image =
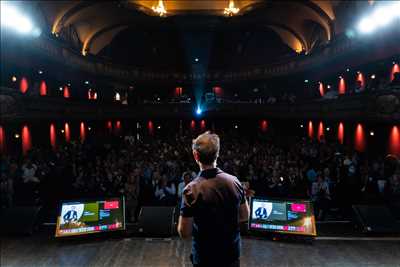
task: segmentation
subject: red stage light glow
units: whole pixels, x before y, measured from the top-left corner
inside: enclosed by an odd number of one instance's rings
[[[206,123],[205,120],[201,120],[200,125],[201,130],[204,131],[206,127]]]
[[[398,126],[393,126],[390,132],[389,141],[389,153],[397,156],[400,157],[400,130]]]
[[[324,96],[325,92],[324,86],[323,83],[320,82],[319,85],[319,91],[321,96]]]
[[[195,120],[191,120],[190,126],[191,130],[195,130],[196,126],[196,124]]]
[[[43,96],[47,95],[47,86],[45,81],[41,81],[39,91],[40,95]]]
[[[112,122],[111,121],[107,121],[107,122],[106,126],[110,133],[112,130]]]
[[[54,151],[56,148],[56,131],[55,126],[52,122],[52,124],[50,124],[50,142],[51,146],[53,149]]]
[[[392,68],[391,73],[390,79],[392,82],[394,78],[394,74],[400,72],[400,69],[399,64],[394,64]]]
[[[70,142],[71,138],[70,128],[68,123],[65,123],[64,128],[65,140],[66,142]]]
[[[29,128],[27,125],[24,125],[22,129],[22,149],[23,155],[26,155],[28,151],[32,148],[32,144],[31,135]]]
[[[313,122],[311,121],[309,121],[308,126],[308,134],[309,138],[313,139],[312,138],[314,137],[314,133]]]
[[[317,137],[320,142],[323,138],[325,134],[324,133],[324,127],[323,122],[320,122],[319,124],[318,131],[318,135]]]
[[[261,130],[264,132],[266,132],[268,128],[268,122],[266,120],[262,120],[261,123]]]
[[[357,75],[357,79],[356,80],[361,82],[362,89],[363,88],[365,88],[365,80],[364,76],[360,71]]]
[[[363,127],[360,123],[358,124],[357,124],[355,132],[355,138],[354,142],[355,150],[359,151],[360,152],[364,152],[366,147],[366,145],[365,132]]]
[[[121,130],[121,121],[117,120],[115,123],[115,134],[119,134]]]
[[[70,94],[69,87],[68,86],[64,86],[63,94],[64,98],[70,98]]]
[[[20,82],[20,92],[24,94],[27,92],[29,86],[28,84],[28,80],[24,77],[23,76]]]
[[[338,127],[338,131],[337,135],[339,143],[342,144],[344,143],[344,124],[341,122],[340,122]]]
[[[339,79],[339,85],[338,90],[339,94],[345,94],[346,92],[346,83],[343,77]]]
[[[5,131],[1,125],[0,127],[0,152],[1,154],[5,154],[6,148],[6,146]]]
[[[80,125],[80,135],[81,143],[83,143],[85,141],[86,137],[86,130],[84,122],[81,122]]]
[[[154,125],[152,121],[149,121],[148,124],[148,130],[150,135],[153,135],[154,133]]]

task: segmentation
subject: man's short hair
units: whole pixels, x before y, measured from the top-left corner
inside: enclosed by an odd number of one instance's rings
[[[214,163],[219,155],[220,145],[220,140],[218,135],[217,134],[213,134],[208,131],[200,135],[195,139],[193,140],[192,145],[192,149],[198,152],[199,156],[199,159],[200,163],[207,165]]]

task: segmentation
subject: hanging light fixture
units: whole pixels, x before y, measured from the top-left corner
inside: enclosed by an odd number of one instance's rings
[[[165,16],[167,12],[164,5],[163,0],[159,0],[157,6],[153,6],[152,9],[155,13],[156,13],[161,17]]]
[[[231,0],[229,1],[229,5],[228,7],[224,9],[224,15],[229,16],[233,16],[237,14],[240,10],[239,8],[236,8],[233,0]]]

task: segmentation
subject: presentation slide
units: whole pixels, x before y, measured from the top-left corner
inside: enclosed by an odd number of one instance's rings
[[[57,219],[56,233],[56,237],[68,236],[120,230],[125,230],[124,198],[110,198],[108,199],[85,201],[74,201],[62,202],[60,213]]]
[[[315,219],[311,202],[302,200],[279,200],[255,197],[251,199],[251,213],[249,221],[249,229],[256,231],[263,231],[292,234],[316,236],[316,232]]]

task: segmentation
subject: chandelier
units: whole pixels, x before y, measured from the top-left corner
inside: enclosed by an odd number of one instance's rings
[[[153,6],[152,9],[155,13],[156,13],[161,17],[163,17],[167,12],[164,5],[163,0],[159,0],[157,6]]]
[[[232,16],[236,15],[239,11],[240,9],[235,7],[234,1],[232,0],[230,0],[229,5],[228,7],[224,9],[224,15],[228,16]]]

